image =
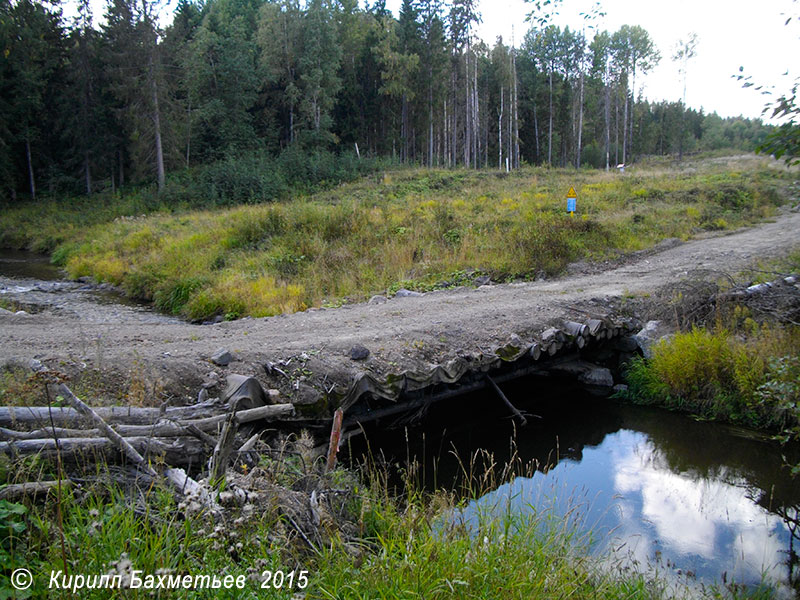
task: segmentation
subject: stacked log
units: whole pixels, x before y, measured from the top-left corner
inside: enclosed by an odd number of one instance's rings
[[[204,456],[218,444],[212,434],[218,431],[234,413],[237,425],[262,421],[274,421],[289,418],[294,414],[294,406],[289,403],[259,406],[245,410],[236,410],[236,403],[225,404],[215,401],[187,407],[179,407],[162,410],[157,408],[105,407],[83,412],[75,407],[0,407],[0,452],[11,456],[37,454],[46,457],[60,455],[62,460],[76,460],[83,456],[102,456],[108,459],[120,451],[121,445],[132,448],[140,455],[160,456],[169,464],[175,466],[196,466],[204,462]],[[61,396],[78,400],[66,385],[61,384],[58,391]]]

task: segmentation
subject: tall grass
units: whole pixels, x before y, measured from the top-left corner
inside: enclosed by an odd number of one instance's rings
[[[452,495],[442,492],[431,495],[408,487],[400,497],[391,494],[385,475],[371,476],[354,486],[352,474],[335,473],[331,476],[340,482],[350,480],[342,530],[312,552],[298,537],[279,509],[229,508],[224,523],[215,524],[179,505],[172,494],[155,486],[140,490],[97,483],[77,492],[65,493],[61,501],[63,525],[53,517],[54,496],[50,496],[44,505],[31,505],[26,513],[27,536],[12,567],[24,565],[35,574],[34,597],[59,597],[57,592],[45,590],[51,570],[79,574],[119,574],[129,578],[134,568],[146,574],[214,574],[246,577],[246,589],[226,591],[226,598],[252,598],[254,594],[290,599],[298,592],[311,599],[417,598],[546,599],[556,597],[585,598],[664,598],[664,585],[640,575],[608,571],[589,553],[573,524],[544,513],[535,516],[505,515],[482,520],[476,528],[466,528],[451,518],[455,507]],[[308,570],[309,587],[261,591],[263,571]],[[216,598],[219,590],[181,592],[183,598]],[[77,597],[91,599],[108,597],[108,590],[82,590]],[[151,598],[149,590],[125,590],[125,598]],[[63,533],[65,544],[52,543]],[[98,472],[95,482],[108,475]],[[60,597],[73,597],[66,591]]]
[[[672,597],[676,590],[659,577],[611,567],[609,562],[589,553],[589,536],[570,513],[562,517],[542,506],[523,515],[511,512],[481,516],[467,526],[457,515],[465,503],[506,479],[524,473],[518,458],[499,466],[491,455],[479,452],[463,464],[467,496],[460,500],[451,491],[426,492],[417,487],[414,464],[406,470],[405,483],[399,490],[390,485],[387,471],[372,461],[358,471],[336,470],[327,474],[309,452],[314,442],[302,434],[292,447],[278,447],[263,456],[257,467],[236,479],[231,470],[227,474],[251,493],[247,505],[227,505],[221,521],[213,521],[189,502],[181,502],[157,483],[113,483],[124,471],[106,466],[80,476],[82,485],[16,511],[7,521],[24,524],[25,537],[16,537],[16,553],[3,568],[27,567],[35,576],[33,598],[73,597],[70,593],[45,590],[51,570],[84,575],[111,573],[130,578],[133,568],[145,574],[182,575],[218,574],[246,578],[245,589],[224,591],[227,598],[388,599],[434,599],[529,600],[558,598],[653,599]],[[311,488],[332,495],[335,500],[319,502],[320,522],[304,542],[283,504],[286,494],[298,499],[303,513],[308,512]],[[30,458],[25,464],[0,462],[0,474],[9,482],[52,475],[41,462]],[[308,587],[261,588],[266,571],[308,571]],[[727,591],[710,586],[704,589],[708,597],[747,597],[749,592],[734,586]],[[175,592],[182,598],[219,598],[219,589]],[[120,596],[133,599],[153,597],[149,590],[126,589]],[[82,590],[77,597],[90,599],[110,597],[108,590]]]
[[[800,424],[800,327],[756,322],[747,317],[742,325],[729,328],[719,323],[709,328],[694,326],[691,330],[678,333],[657,343],[649,360],[636,359],[631,363],[627,375],[629,386],[628,397],[639,402],[658,404],[671,408],[695,413],[705,418],[726,421],[755,427],[781,430]]]
[[[430,170],[391,171],[309,196],[296,196],[287,202],[199,211],[153,212],[145,216],[120,216],[115,207],[101,216],[90,215],[86,226],[71,225],[52,230],[60,205],[46,208],[43,228],[28,226],[13,234],[0,225],[0,240],[54,249],[54,261],[65,266],[72,277],[86,276],[120,285],[129,295],[152,301],[162,310],[191,318],[264,316],[365,299],[374,293],[391,293],[400,287],[426,290],[470,281],[472,273],[487,273],[499,281],[556,273],[579,258],[600,259],[647,247],[667,237],[687,237],[698,231],[736,227],[771,215],[782,200],[783,173],[751,160],[737,170],[719,165],[688,172],[660,168],[628,174],[528,168],[512,173]],[[565,194],[571,185],[579,192],[578,215],[571,219],[565,212]],[[9,223],[19,223],[29,215],[25,207],[12,211]]]

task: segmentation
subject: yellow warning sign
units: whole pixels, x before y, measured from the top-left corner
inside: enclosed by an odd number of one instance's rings
[[[570,187],[569,191],[568,192],[567,197],[574,198],[572,197],[577,197],[574,187]]]

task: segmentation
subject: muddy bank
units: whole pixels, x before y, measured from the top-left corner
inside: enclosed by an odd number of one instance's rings
[[[625,264],[597,272],[596,267],[554,280],[454,289],[333,309],[314,309],[292,315],[200,325],[176,321],[138,308],[115,305],[110,311],[73,304],[43,303],[37,314],[0,316],[0,364],[36,359],[79,380],[95,381],[100,403],[133,399],[151,405],[192,402],[208,373],[240,373],[257,377],[265,387],[278,389],[306,415],[323,416],[339,405],[350,407],[363,393],[390,401],[431,384],[456,381],[471,373],[490,371],[531,352],[534,344],[542,345],[544,332],[567,321],[586,323],[590,319],[603,319],[605,330],[619,328],[617,335],[637,326],[660,297],[669,298],[670,290],[688,279],[709,280],[744,269],[760,259],[782,255],[800,244],[800,212],[786,211],[774,221],[731,234],[686,242],[635,258]],[[211,362],[218,349],[228,350],[232,362],[224,365]],[[15,300],[37,298],[29,292],[7,292],[1,297]],[[69,290],[65,293],[81,295],[81,289]]]

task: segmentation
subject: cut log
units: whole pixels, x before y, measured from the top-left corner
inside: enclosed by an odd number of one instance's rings
[[[177,420],[187,420],[211,417],[227,410],[224,405],[216,401],[184,407],[173,407],[164,409],[148,407],[99,407],[92,410],[107,423],[119,423],[133,425],[146,425],[151,424],[162,418]],[[14,427],[20,425],[31,427],[54,425],[61,426],[83,425],[90,421],[73,407],[34,406],[32,407],[0,407],[0,427]]]
[[[185,435],[192,432],[187,429],[192,427],[204,432],[218,429],[224,422],[227,414],[219,414],[214,416],[193,420],[183,420],[174,422],[166,420],[162,420],[156,424],[142,425],[114,425],[113,430],[123,437],[149,436],[156,437],[173,437]],[[56,436],[60,438],[77,437],[90,437],[104,435],[99,429],[82,429],[54,427],[47,426],[34,431],[22,432],[6,428],[0,428],[0,438],[7,439],[32,439]],[[274,420],[294,415],[294,406],[288,403],[264,406],[238,412],[237,417],[239,423],[245,423],[262,420]],[[224,410],[225,406],[218,409]]]
[[[584,324],[571,321],[565,321],[563,324],[563,329],[570,337],[575,338],[582,336],[586,336],[589,331],[589,327]]]
[[[596,337],[601,330],[605,328],[604,322],[599,319],[590,319],[585,323],[589,331],[589,335]]]
[[[0,500],[4,500],[15,501],[27,497],[39,495],[48,493],[50,490],[54,490],[60,485],[62,489],[68,489],[73,486],[73,482],[69,480],[53,481],[30,482],[8,485],[0,489]]]

